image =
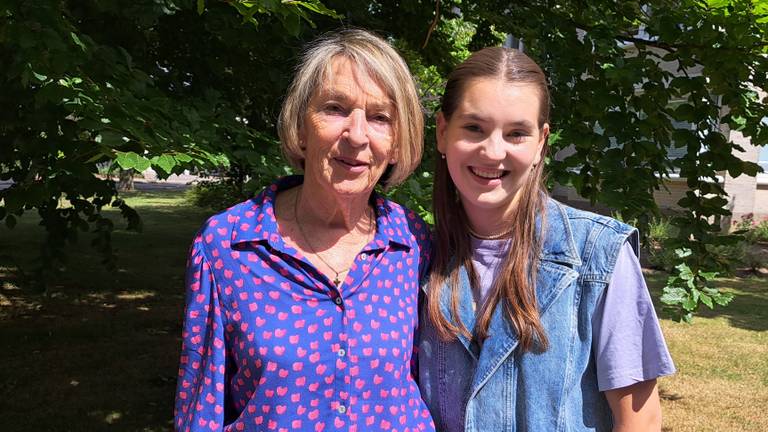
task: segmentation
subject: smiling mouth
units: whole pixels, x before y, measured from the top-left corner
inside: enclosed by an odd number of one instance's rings
[[[351,167],[361,167],[366,166],[369,164],[367,162],[361,161],[354,159],[342,157],[337,157],[333,159],[335,160],[341,164]]]
[[[491,180],[495,179],[499,179],[507,175],[510,172],[506,170],[490,169],[474,167],[469,167],[470,171],[475,175],[482,178]]]

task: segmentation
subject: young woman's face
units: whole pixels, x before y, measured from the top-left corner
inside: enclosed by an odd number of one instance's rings
[[[489,216],[502,218],[516,204],[518,192],[531,174],[534,165],[541,162],[541,153],[549,132],[549,124],[538,125],[541,95],[533,84],[511,84],[499,79],[475,79],[468,83],[456,110],[449,120],[439,113],[437,120],[437,141],[439,151],[445,155],[450,175],[460,195],[462,204],[473,223]]]

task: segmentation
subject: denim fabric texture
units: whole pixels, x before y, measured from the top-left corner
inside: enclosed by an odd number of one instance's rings
[[[612,418],[604,395],[599,391],[592,349],[592,318],[596,304],[609,282],[621,246],[629,239],[637,253],[637,230],[611,218],[571,208],[550,199],[548,203],[541,258],[536,280],[536,291],[542,323],[549,339],[549,349],[542,353],[521,353],[517,349],[518,337],[505,318],[501,304],[494,311],[487,338],[480,349],[464,336],[449,342],[441,341],[429,319],[422,314],[422,331],[419,344],[419,374],[421,391],[439,431],[457,432],[504,431],[516,432],[535,431],[611,431]],[[474,328],[475,314],[472,308],[472,295],[466,271],[461,270],[460,320],[470,329]],[[450,318],[450,291],[445,287],[441,301],[443,313]]]

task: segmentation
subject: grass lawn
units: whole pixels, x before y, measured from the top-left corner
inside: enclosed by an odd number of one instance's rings
[[[728,307],[704,312],[694,320],[692,325],[672,321],[662,313],[661,325],[678,370],[675,376],[659,379],[663,408],[664,430],[677,432],[734,431],[768,431],[768,331],[768,277],[731,278],[718,280],[719,284],[736,297]],[[647,278],[656,299],[666,278],[664,274],[650,273]]]
[[[119,254],[118,271],[110,274],[99,265],[99,258],[88,246],[88,235],[82,238],[60,283],[45,294],[32,293],[15,266],[29,266],[39,247],[42,236],[34,213],[24,217],[13,231],[0,226],[0,414],[0,429],[4,432],[31,431],[158,431],[170,429],[177,365],[184,291],[182,278],[187,249],[194,234],[207,215],[204,211],[188,206],[178,191],[132,193],[128,200],[144,218],[144,233],[138,234],[116,229],[113,240]],[[737,296],[730,307],[696,318],[693,325],[674,323],[662,314],[662,325],[679,371],[675,376],[659,380],[664,408],[664,431],[768,431],[768,297],[768,278],[738,278],[719,281]],[[647,276],[652,290],[657,294],[666,276],[651,272]],[[125,226],[115,213],[116,227]]]
[[[183,274],[187,250],[194,234],[206,217],[205,212],[187,205],[181,193],[176,190],[127,194],[127,201],[139,211],[144,221],[144,231],[140,234],[116,229],[113,238],[119,257],[117,273],[110,273],[99,264],[100,258],[89,246],[89,235],[82,235],[80,246],[71,254],[68,269],[61,282],[45,295],[31,293],[15,269],[15,264],[30,265],[38,250],[42,235],[34,213],[25,216],[13,231],[0,226],[0,391],[0,431],[164,431],[170,429],[180,340],[180,328],[184,298]],[[117,212],[112,212],[117,228],[126,226]]]

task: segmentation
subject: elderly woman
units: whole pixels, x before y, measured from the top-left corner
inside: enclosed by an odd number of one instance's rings
[[[298,430],[434,430],[433,424],[412,375],[413,336],[417,326],[419,279],[426,270],[429,253],[428,228],[414,213],[374,193],[375,185],[393,186],[405,179],[419,163],[422,151],[423,118],[413,81],[402,58],[382,39],[362,30],[347,30],[317,39],[305,52],[280,114],[279,133],[285,155],[305,175],[280,179],[253,198],[209,219],[194,240],[188,265],[188,290],[175,412],[175,429],[187,431]]]

